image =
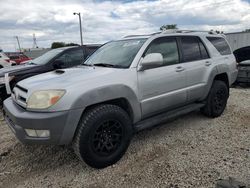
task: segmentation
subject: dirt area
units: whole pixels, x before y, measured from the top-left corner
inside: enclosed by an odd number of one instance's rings
[[[181,117],[174,121],[150,130],[144,131],[135,135],[128,150],[123,158],[116,164],[110,167],[100,170],[93,169],[78,160],[71,149],[65,147],[49,146],[25,146],[19,143],[5,123],[1,120],[0,129],[0,187],[6,188],[11,187],[103,187],[173,187],[177,188],[190,187],[206,188],[211,187],[215,187],[216,182],[220,179],[225,179],[229,177],[233,177],[242,182],[250,185],[250,89],[239,89],[231,89],[231,94],[226,111],[220,118],[213,119],[207,118],[197,112]]]

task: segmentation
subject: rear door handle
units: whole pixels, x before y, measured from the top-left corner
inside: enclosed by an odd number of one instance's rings
[[[177,66],[179,67],[176,67],[176,72],[181,72],[185,70],[185,68],[181,66]]]
[[[212,63],[210,61],[206,61],[205,64],[206,66],[210,66]]]

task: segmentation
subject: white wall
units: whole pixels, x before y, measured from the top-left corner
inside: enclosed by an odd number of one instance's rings
[[[233,51],[240,48],[248,46],[250,46],[250,32],[240,32],[238,33],[231,33],[225,34],[228,41]]]

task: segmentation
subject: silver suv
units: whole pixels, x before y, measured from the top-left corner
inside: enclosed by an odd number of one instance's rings
[[[136,36],[129,36],[120,40],[112,41],[102,46],[80,66],[68,69],[62,69],[29,78],[18,83],[13,90],[12,97],[4,101],[4,111],[6,122],[21,142],[26,143],[67,145],[72,144],[77,155],[89,165],[96,168],[103,168],[116,162],[122,157],[126,150],[134,133],[141,130],[157,125],[165,121],[198,109],[208,117],[217,117],[222,114],[226,106],[229,95],[229,87],[236,80],[237,71],[235,58],[224,36],[206,32],[182,31],[166,31],[150,35]]]

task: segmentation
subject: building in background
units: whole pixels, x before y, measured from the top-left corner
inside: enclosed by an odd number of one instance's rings
[[[245,61],[250,59],[250,32],[237,32],[233,33],[226,33],[227,42],[228,41],[233,51],[236,58],[237,62]]]

